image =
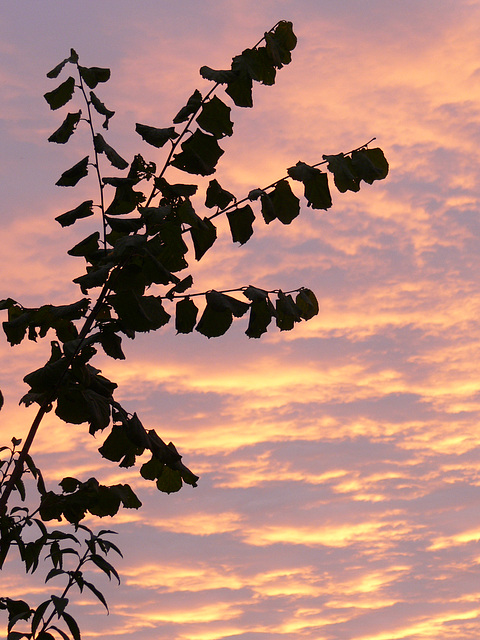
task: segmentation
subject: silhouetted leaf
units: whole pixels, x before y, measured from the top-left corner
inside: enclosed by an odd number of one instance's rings
[[[125,359],[125,356],[122,350],[121,345],[122,339],[114,330],[110,325],[105,325],[101,327],[101,334],[100,341],[103,348],[106,354],[115,359]]]
[[[84,177],[88,174],[88,164],[89,158],[87,155],[86,157],[69,169],[62,174],[60,178],[55,184],[58,186],[74,186]]]
[[[173,121],[174,124],[178,124],[185,121],[198,110],[200,106],[202,101],[202,97],[201,93],[197,90],[195,90],[188,100],[186,105],[180,110],[174,118]]]
[[[108,301],[112,304],[122,323],[128,329],[138,332],[146,332],[158,329],[169,321],[170,315],[163,309],[161,298],[154,296],[139,296],[129,290],[121,293],[109,296]]]
[[[173,140],[179,136],[174,127],[162,128],[157,128],[137,123],[135,127],[136,132],[140,135],[145,142],[157,148],[163,147],[169,140]]]
[[[371,184],[376,180],[384,179],[388,175],[389,167],[382,150],[378,147],[373,149],[364,149],[352,152],[352,164],[354,169],[360,180],[363,180],[369,184]]]
[[[279,291],[276,306],[276,323],[278,328],[282,331],[293,329],[295,322],[299,322],[301,320],[300,309],[298,308],[290,294],[285,294],[281,291]]]
[[[69,629],[72,636],[73,640],[81,640],[80,630],[77,623],[73,617],[69,614],[64,611],[62,616]]]
[[[111,164],[115,167],[121,170],[125,169],[129,163],[122,158],[105,140],[102,135],[97,133],[94,137],[94,142],[95,150],[99,153],[104,153],[107,157]]]
[[[216,83],[223,84],[231,82],[235,79],[236,75],[232,70],[215,70],[207,66],[202,66],[199,71],[200,75],[205,79],[212,81]]]
[[[322,172],[317,168],[302,162],[298,162],[294,167],[290,167],[287,171],[288,175],[297,181],[301,181],[304,185],[304,194],[307,201],[307,205],[315,209],[327,209],[332,206],[332,202],[328,184],[328,179],[327,174]]]
[[[348,190],[355,192],[359,191],[360,187],[359,183],[360,181],[359,177],[355,173],[351,158],[341,153],[336,155],[323,155],[323,159],[328,161],[328,168],[334,175],[334,182],[338,190],[342,193],[346,192]]]
[[[197,261],[201,259],[208,249],[211,248],[217,237],[216,228],[208,218],[204,218],[203,220],[199,219],[200,221],[196,226],[191,228],[190,231],[194,247],[195,257]]]
[[[107,82],[110,77],[110,69],[107,68],[91,67],[90,68],[79,66],[79,71],[82,78],[90,89],[95,89],[98,83],[102,83]]]
[[[166,293],[166,297],[172,300],[175,294],[181,294],[193,285],[193,279],[191,275],[189,275],[178,283],[173,287]]]
[[[168,494],[179,491],[182,486],[182,478],[180,472],[169,467],[165,465],[161,474],[156,483],[157,487],[159,490]]]
[[[69,102],[73,95],[75,85],[75,81],[73,77],[70,77],[55,89],[50,92],[48,92],[43,96],[49,105],[51,110],[55,110],[63,106],[68,102]]]
[[[293,31],[293,26],[292,22],[286,21],[280,21],[273,32],[266,33],[265,36],[267,52],[273,61],[275,65],[279,68],[291,62],[291,52],[295,47],[297,43],[297,39]]]
[[[98,243],[100,236],[99,232],[96,231],[85,238],[77,244],[71,249],[67,251],[68,255],[76,257],[87,257],[94,253],[98,250]]]
[[[71,49],[71,56],[65,59],[57,65],[50,71],[46,75],[48,78],[53,79],[57,77],[63,69],[65,65],[69,62],[76,63],[78,60],[78,56],[75,51]]]
[[[317,315],[319,311],[319,307],[318,302],[314,293],[309,289],[304,288],[297,294],[295,302],[299,310],[301,316],[304,320],[308,320]]]
[[[229,82],[225,91],[232,99],[237,106],[242,107],[253,107],[252,88],[252,80],[246,71],[245,71],[237,75],[235,73],[235,77]]]
[[[175,322],[175,326],[177,333],[187,334],[193,331],[197,319],[198,309],[191,299],[187,297],[181,300],[176,303]]]
[[[103,102],[100,101],[93,91],[90,91],[90,100],[93,106],[98,113],[105,116],[105,119],[102,125],[103,129],[108,129],[109,120],[114,116],[115,112],[107,109]]]
[[[62,227],[66,227],[72,225],[79,219],[85,218],[93,215],[93,200],[88,200],[83,202],[74,209],[66,212],[56,217],[55,220],[59,222]]]
[[[48,141],[60,144],[66,143],[74,132],[77,125],[80,119],[82,111],[80,109],[78,112],[72,113],[68,113],[65,119],[62,124],[48,139]]]
[[[282,180],[277,182],[273,191],[265,196],[269,198],[272,204],[275,215],[283,224],[290,224],[300,213],[299,199],[294,195],[287,180]],[[265,206],[264,200],[266,198],[262,195],[262,213]]]
[[[256,218],[250,205],[245,206],[227,212],[227,216],[229,223],[233,242],[238,242],[242,244],[246,243],[253,233],[253,223]]]
[[[276,74],[276,70],[272,60],[267,51],[266,46],[253,49],[247,49],[243,51],[241,55],[233,58],[232,65],[232,69],[238,73],[246,73],[254,80],[262,83],[266,85],[274,85]]]
[[[198,128],[187,141],[181,144],[182,153],[174,155],[171,165],[188,173],[205,176],[214,173],[216,164],[224,152],[219,146],[215,136],[204,133]]]
[[[264,299],[260,298],[254,300],[251,305],[250,308],[249,324],[245,333],[250,338],[260,338],[262,334],[266,332],[269,325],[275,313],[273,306],[267,295]]]
[[[216,179],[212,179],[214,180],[210,180],[209,185],[206,192],[206,196],[205,207],[212,208],[216,206],[220,209],[224,209],[231,202],[235,199],[234,195],[227,191],[222,188]]]
[[[201,113],[196,119],[199,126],[204,130],[212,134],[217,138],[221,138],[225,136],[231,136],[233,133],[233,124],[230,118],[231,109],[222,101],[217,96],[213,96],[212,98],[203,104]]]

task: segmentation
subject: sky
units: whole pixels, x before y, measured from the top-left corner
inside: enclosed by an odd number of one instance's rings
[[[94,364],[120,385],[115,397],[166,441],[174,441],[188,466],[200,476],[199,485],[168,496],[95,453],[103,439],[89,436],[85,425],[67,426],[48,415],[31,452],[53,489],[65,475],[131,484],[145,505],[140,511],[124,510],[114,519],[88,519],[89,526],[115,530],[125,558],[118,562],[120,587],[94,575],[109,602],[110,616],[85,592],[72,606],[86,639],[121,640],[468,640],[480,634],[480,385],[477,366],[480,356],[478,269],[480,151],[480,4],[472,0],[338,1],[147,1],[115,0],[71,2],[23,0],[4,4],[0,18],[0,96],[2,272],[0,298],[12,297],[26,306],[69,303],[81,295],[71,280],[83,272],[81,261],[65,253],[95,227],[89,220],[61,230],[54,217],[97,195],[94,180],[84,179],[75,190],[54,187],[60,174],[88,152],[88,137],[79,131],[65,147],[46,142],[62,120],[58,112],[50,112],[42,95],[54,86],[44,75],[74,48],[85,66],[111,67],[112,79],[97,94],[116,114],[105,137],[125,158],[139,153],[160,164],[163,152],[145,144],[133,130],[136,122],[165,128],[193,91],[209,86],[198,74],[199,67],[228,68],[232,57],[253,44],[280,19],[292,20],[298,41],[291,64],[278,72],[274,87],[254,86],[254,109],[233,109],[234,132],[214,177],[238,198],[279,178],[299,160],[313,164],[330,154],[357,148],[375,136],[391,165],[388,179],[343,195],[332,188],[334,206],[327,212],[308,209],[302,199],[302,214],[289,226],[256,222],[253,239],[242,247],[232,244],[226,223],[219,223],[219,240],[200,263],[191,262],[195,291],[253,285],[266,289],[308,287],[319,297],[320,315],[282,334],[273,328],[259,340],[247,339],[245,319],[239,319],[224,337],[209,340],[198,334],[176,335],[173,324],[125,344],[126,362],[99,356]],[[34,410],[17,406],[26,389],[22,376],[46,362],[49,339],[12,348],[2,339],[0,385],[6,400],[0,416],[2,443],[25,435]],[[37,603],[63,586],[21,574],[13,560],[0,575],[0,594]]]

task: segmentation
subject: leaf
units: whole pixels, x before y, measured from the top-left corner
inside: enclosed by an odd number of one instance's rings
[[[279,68],[291,62],[291,52],[295,47],[297,43],[297,39],[293,31],[293,22],[281,20],[273,32],[266,33],[265,36],[267,51],[276,66]]]
[[[49,599],[40,604],[36,609],[33,616],[31,626],[31,631],[34,636],[39,625],[46,610],[50,604],[51,600]],[[45,581],[46,583],[46,578]]]
[[[250,309],[249,323],[245,333],[250,338],[259,338],[266,332],[274,314],[274,310],[268,296],[262,299],[257,299],[252,302]]]
[[[278,298],[276,304],[276,323],[278,328],[282,331],[293,329],[295,322],[299,322],[301,319],[300,309],[297,307],[290,294],[286,295],[280,290],[278,293]]]
[[[90,89],[95,89],[98,83],[103,83],[108,81],[110,77],[110,69],[106,68],[92,67],[89,68],[80,66],[78,68],[82,78]]]
[[[152,455],[151,459],[142,465],[140,469],[140,474],[144,479],[153,481],[159,478],[163,471],[165,464],[156,457]]]
[[[81,640],[80,630],[77,623],[73,617],[69,614],[64,611],[62,616],[69,629],[72,636],[73,640]]]
[[[98,243],[100,236],[99,232],[96,231],[85,238],[71,249],[67,251],[68,255],[76,257],[87,257],[93,254],[97,251],[99,247]]]
[[[304,185],[304,194],[307,201],[307,206],[311,206],[314,209],[327,209],[332,206],[332,202],[328,184],[327,174],[322,172],[317,168],[302,162],[297,162],[296,166],[288,168],[287,172],[294,180],[301,181]]]
[[[58,144],[62,144],[66,143],[74,132],[79,121],[81,116],[81,109],[77,112],[73,113],[68,113],[65,119],[62,124],[48,139],[49,142],[53,142]]]
[[[3,407],[4,403],[4,398],[2,393],[0,389],[0,410]]]
[[[124,508],[131,508],[138,509],[142,506],[141,502],[128,484],[119,484],[111,487],[110,488],[114,493],[118,495],[121,501]]]
[[[193,279],[191,275],[189,275],[173,287],[166,293],[166,297],[172,300],[175,293],[181,294],[193,285]]]
[[[192,300],[188,297],[182,300],[181,300],[176,303],[175,321],[175,328],[178,333],[187,334],[193,331],[197,320],[198,309]]]
[[[64,492],[67,493],[72,493],[78,489],[81,484],[81,482],[75,478],[69,477],[67,477],[62,479],[62,480],[59,484]]]
[[[98,450],[103,457],[114,462],[121,462],[121,467],[129,467],[134,465],[137,456],[142,455],[144,448],[136,444],[128,437],[125,425],[113,425],[111,432],[102,445]]]
[[[111,303],[123,325],[128,329],[138,332],[146,332],[157,329],[169,322],[170,316],[163,307],[160,296],[140,296],[130,291],[126,291],[121,293],[109,296],[108,301]]]
[[[172,469],[168,466],[164,466],[162,473],[158,479],[156,485],[159,490],[168,494],[179,491],[182,486],[182,478],[180,472],[177,470]]]
[[[205,207],[212,208],[216,206],[220,209],[223,209],[227,207],[231,201],[235,199],[235,196],[226,190],[222,189],[222,188],[216,179],[212,179],[214,180],[210,180],[209,185],[206,192],[206,196]]]
[[[100,101],[93,91],[90,91],[90,100],[93,106],[98,113],[105,116],[105,120],[102,125],[103,129],[108,129],[110,119],[114,116],[115,112],[107,109],[103,102]]]
[[[89,156],[86,157],[69,169],[63,173],[59,179],[55,184],[58,186],[74,186],[84,177],[88,174],[88,166]]]
[[[319,313],[319,307],[318,302],[314,293],[310,289],[302,288],[300,292],[297,294],[295,302],[299,310],[301,316],[305,321],[310,319]]]
[[[93,584],[84,580],[83,582],[84,586],[88,588],[98,599],[104,606],[108,613],[108,608],[107,603],[104,596],[103,595]]]
[[[114,330],[110,325],[105,325],[101,327],[101,334],[100,341],[103,348],[106,354],[111,357],[115,359],[119,359],[124,360],[125,356],[122,350],[121,345],[122,339]]]
[[[56,110],[70,101],[73,95],[75,86],[75,81],[73,77],[69,77],[69,78],[53,90],[43,95],[49,105],[51,110]]]
[[[137,123],[135,124],[135,130],[142,138],[147,143],[157,148],[163,147],[169,140],[173,140],[179,137],[179,134],[176,132],[174,127],[162,128],[157,128]]]
[[[105,140],[101,134],[97,133],[94,137],[94,146],[97,153],[104,153],[107,157],[111,164],[116,168],[122,170],[128,167],[129,163],[120,156]]]
[[[338,190],[343,193],[349,190],[354,192],[358,192],[360,188],[359,184],[360,180],[358,176],[355,172],[351,158],[350,158],[342,153],[335,155],[323,155],[323,159],[328,162],[327,168],[334,174],[334,182]]]
[[[174,124],[178,124],[185,121],[198,110],[200,106],[202,101],[202,97],[201,93],[197,90],[195,90],[188,100],[186,105],[181,109],[174,118],[173,121]]]
[[[276,70],[272,60],[267,51],[266,47],[259,47],[257,48],[244,50],[241,55],[233,58],[232,65],[232,69],[239,73],[242,72],[246,73],[254,80],[266,85],[274,85],[276,74]]]
[[[224,334],[230,326],[233,320],[233,316],[240,317],[248,311],[249,305],[232,297],[222,293],[212,290],[206,294],[207,305],[197,326],[196,330],[208,337],[217,337]]]
[[[382,180],[388,175],[389,167],[388,163],[382,151],[379,147],[372,149],[364,149],[352,152],[352,165],[360,180],[363,180],[369,184],[371,184],[376,180]]]
[[[247,242],[253,233],[253,223],[256,218],[250,205],[245,206],[227,212],[227,216],[229,223],[233,242],[238,242],[242,245]]]
[[[282,180],[277,182],[273,191],[268,196],[271,200],[276,217],[284,224],[289,224],[299,215],[300,211],[299,199],[294,195],[287,180]]]
[[[235,79],[236,75],[232,70],[215,70],[207,66],[202,66],[199,71],[200,75],[205,79],[212,81],[219,84],[225,84],[231,82]]]
[[[62,616],[65,609],[69,602],[68,598],[64,597],[60,597],[53,595],[52,594],[51,599],[53,604],[56,612],[59,617]]]
[[[107,575],[110,580],[113,574],[117,579],[120,584],[120,579],[118,574],[114,567],[107,561],[101,556],[97,554],[92,554],[89,559],[102,571]]]
[[[253,107],[252,88],[252,78],[245,72],[237,76],[227,85],[226,92],[232,99],[237,106],[242,107]]]
[[[56,217],[55,220],[60,223],[61,227],[66,227],[72,225],[79,219],[85,218],[93,215],[93,200],[88,200],[83,202],[74,209],[66,212]]]
[[[206,216],[203,220],[199,219],[200,221],[196,227],[191,227],[190,231],[193,243],[194,244],[195,258],[198,262],[200,260],[209,248],[211,248],[217,237],[216,228],[210,220]]]
[[[188,173],[205,176],[214,173],[216,164],[224,152],[219,146],[215,136],[204,133],[198,129],[181,145],[182,152],[178,154],[174,155],[171,165]]]
[[[233,124],[230,118],[231,109],[222,101],[217,96],[213,96],[212,98],[203,104],[201,113],[196,119],[199,126],[204,130],[212,134],[217,138],[221,138],[225,136],[231,136],[233,133]]]

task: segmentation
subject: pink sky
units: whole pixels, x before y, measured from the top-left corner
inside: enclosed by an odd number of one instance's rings
[[[95,182],[84,179],[74,191],[53,186],[62,172],[86,154],[87,138],[79,133],[64,148],[46,142],[61,122],[59,112],[50,113],[42,95],[55,86],[44,75],[74,47],[86,66],[110,66],[113,79],[97,93],[116,113],[106,139],[127,159],[137,152],[160,163],[163,153],[147,146],[134,131],[136,121],[164,128],[193,91],[207,86],[197,73],[201,65],[222,68],[280,19],[292,20],[299,41],[291,65],[279,71],[275,87],[254,86],[254,110],[233,110],[234,132],[215,178],[239,197],[278,178],[299,160],[314,164],[324,155],[350,150],[376,136],[390,163],[389,178],[351,195],[332,191],[334,206],[329,212],[306,210],[289,226],[256,224],[254,238],[243,247],[232,245],[226,223],[220,224],[220,240],[200,264],[192,263],[196,291],[253,284],[265,289],[307,286],[316,292],[321,308],[319,316],[285,334],[272,329],[259,340],[248,340],[243,318],[223,337],[210,341],[199,335],[176,336],[173,325],[126,344],[127,363],[99,357],[96,365],[119,384],[118,399],[166,440],[174,440],[189,467],[201,476],[198,488],[166,496],[95,454],[103,439],[91,439],[84,426],[66,427],[49,414],[32,452],[53,486],[65,475],[131,483],[145,507],[98,523],[119,532],[116,541],[125,552],[120,588],[100,581],[111,609],[109,618],[87,594],[75,602],[84,637],[118,640],[466,640],[480,635],[480,385],[477,367],[480,356],[478,265],[480,151],[480,6],[469,0],[251,2],[85,0],[78,4],[31,0],[6,4],[0,18],[0,135],[4,161],[0,167],[3,272],[1,298],[11,296],[26,305],[70,302],[80,297],[70,280],[82,273],[83,264],[64,253],[94,228],[88,220],[62,231],[53,218],[96,195]],[[25,434],[32,411],[17,407],[25,374],[46,362],[49,341],[12,348],[2,340],[0,386],[6,398],[1,418],[3,441]],[[1,594],[41,602],[43,584],[7,568],[0,577]]]

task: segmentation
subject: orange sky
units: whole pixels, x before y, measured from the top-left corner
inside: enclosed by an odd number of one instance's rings
[[[27,0],[7,6],[0,18],[0,132],[4,161],[0,167],[3,270],[1,298],[11,296],[26,305],[69,302],[79,297],[71,279],[82,273],[82,263],[64,253],[94,228],[88,220],[61,231],[54,217],[96,194],[94,181],[83,180],[74,191],[53,186],[61,173],[86,153],[87,138],[80,134],[63,148],[46,142],[59,123],[58,112],[50,113],[42,95],[53,87],[44,75],[74,47],[86,66],[109,66],[113,77],[98,94],[116,112],[107,138],[125,158],[138,152],[160,164],[162,152],[147,146],[133,131],[136,121],[164,128],[195,89],[207,86],[197,73],[201,64],[221,69],[281,18],[292,20],[299,40],[291,65],[279,71],[275,87],[254,86],[254,110],[233,110],[234,132],[215,178],[239,197],[284,175],[286,167],[357,147],[375,135],[391,164],[388,178],[351,195],[332,191],[334,206],[329,212],[306,210],[289,227],[257,221],[253,239],[243,247],[232,245],[226,223],[219,224],[219,240],[201,263],[192,265],[196,291],[252,284],[267,289],[306,286],[317,292],[321,314],[287,334],[271,330],[258,341],[245,337],[246,319],[239,319],[226,336],[211,341],[199,335],[176,336],[173,325],[125,344],[127,363],[99,357],[97,366],[119,384],[118,399],[166,440],[174,440],[189,467],[201,476],[198,488],[166,496],[95,454],[102,438],[92,439],[83,426],[67,428],[49,414],[32,451],[53,486],[65,475],[131,483],[145,507],[99,523],[102,528],[114,528],[126,558],[119,563],[121,587],[98,580],[111,606],[109,617],[84,593],[75,604],[84,638],[113,640],[469,640],[480,635],[480,439],[478,249],[480,94],[480,6],[469,0],[382,2],[299,0],[292,2],[115,1],[68,3]],[[25,433],[32,410],[17,407],[25,373],[44,364],[49,342],[11,347],[2,340],[0,382],[6,401],[0,417],[4,441]],[[17,574],[14,567],[0,576],[1,594],[41,602],[41,583]]]

